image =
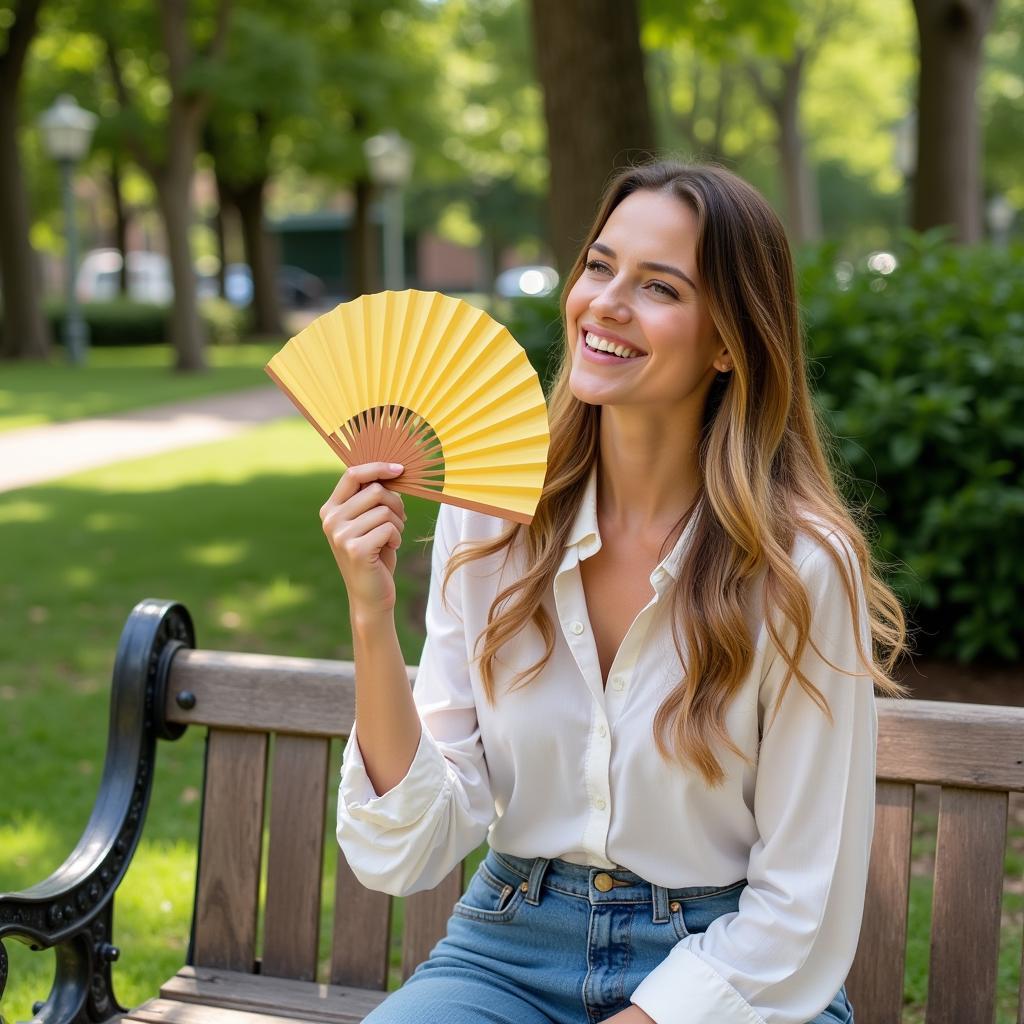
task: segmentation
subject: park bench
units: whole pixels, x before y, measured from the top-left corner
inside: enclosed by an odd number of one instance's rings
[[[196,649],[188,610],[174,602],[145,600],[132,611],[122,634],[113,672],[108,750],[98,799],[81,842],[51,877],[23,892],[0,895],[0,935],[56,951],[56,976],[49,999],[34,1012],[47,1024],[109,1020],[174,1024],[271,1024],[358,1021],[384,998],[387,983],[391,897],[362,888],[339,853],[327,811],[327,789],[338,773],[328,751],[331,738],[347,736],[354,717],[353,663]],[[898,1024],[902,1006],[915,783],[940,788],[926,1024],[993,1024],[1009,793],[1024,792],[1024,708],[880,699],[877,814],[861,942],[846,986],[860,1024]],[[194,911],[187,961],[151,1000],[128,1012],[115,1001],[110,965],[119,955],[111,925],[113,898],[140,837],[153,779],[157,743],[173,741],[191,726],[208,729]],[[406,978],[439,938],[464,885],[461,866],[433,890],[406,898],[400,973]],[[316,981],[323,857],[337,864],[328,978]],[[265,896],[260,906],[263,837],[268,830]],[[6,980],[7,960],[0,940],[0,993]],[[264,942],[257,951],[257,921],[262,913]]]

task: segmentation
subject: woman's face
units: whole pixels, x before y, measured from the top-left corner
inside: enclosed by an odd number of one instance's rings
[[[710,321],[696,269],[697,216],[690,206],[669,194],[643,190],[630,194],[614,209],[587,255],[586,267],[566,298],[566,320],[571,362],[570,388],[577,398],[591,405],[680,404],[696,393],[701,400],[717,371],[732,369],[732,363]],[[587,337],[621,344],[642,354],[626,358],[584,351]]]

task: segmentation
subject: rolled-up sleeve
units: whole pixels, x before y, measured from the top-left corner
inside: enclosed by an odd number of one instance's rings
[[[337,816],[337,840],[355,876],[368,888],[403,896],[435,887],[462,859],[482,842],[495,815],[469,671],[468,650],[462,619],[458,572],[451,578],[442,603],[441,586],[449,556],[459,537],[461,511],[441,503],[435,528],[426,616],[426,637],[412,693],[422,725],[420,741],[405,778],[381,796],[376,793],[365,769],[354,726],[342,759]]]
[[[833,725],[794,677],[790,681],[777,714],[771,718],[787,665],[776,652],[762,678],[759,700],[767,715],[759,751],[753,808],[759,836],[752,848],[738,910],[715,919],[705,932],[685,936],[630,997],[659,1024],[806,1024],[826,1007],[844,982],[854,958],[861,926],[874,821],[877,720],[873,683],[858,655],[852,611],[840,572],[822,543],[803,559],[798,572],[809,593],[812,620],[810,638],[824,657],[840,668],[862,673],[855,677],[830,667],[807,645],[800,663],[802,671],[826,698],[834,719]],[[853,568],[862,650],[871,657],[871,638],[863,584],[851,549],[833,534],[827,539]],[[792,647],[792,626],[778,630],[785,644]]]

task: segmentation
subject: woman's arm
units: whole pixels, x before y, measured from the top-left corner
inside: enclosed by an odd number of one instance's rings
[[[420,740],[421,722],[412,696],[403,655],[398,639],[393,612],[363,619],[356,612],[350,616],[354,650],[355,678],[355,717],[360,726],[359,744],[366,773],[376,794],[383,795],[396,786],[407,774]]]
[[[752,847],[738,911],[717,917],[705,931],[686,936],[630,997],[659,1024],[803,1024],[817,1016],[844,983],[856,951],[861,924],[874,819],[875,760],[877,721],[872,678],[854,677],[828,666],[808,645],[800,667],[828,701],[834,720],[833,726],[796,680],[791,680],[779,710],[761,737],[753,808],[760,836]],[[823,656],[842,669],[866,672],[859,662],[852,613],[840,573],[823,545],[802,561],[799,573],[809,591],[812,614],[811,637]],[[787,666],[777,652],[761,683],[761,702],[770,714]],[[863,650],[870,656],[870,634],[862,583],[855,572]],[[790,630],[780,629],[785,644],[793,643]]]
[[[495,814],[469,670],[457,573],[446,590],[447,604],[441,601],[441,584],[451,551],[459,539],[462,511],[442,503],[437,517],[426,616],[426,638],[411,696],[420,725],[418,741],[411,752],[403,745],[412,733],[411,723],[403,722],[393,734],[391,717],[396,711],[386,694],[357,697],[357,719],[345,749],[338,799],[337,839],[355,876],[367,887],[400,896],[434,887],[484,839]],[[374,764],[372,770],[381,772],[378,791],[365,761],[359,737],[365,728],[379,728],[386,767]],[[386,637],[385,651],[373,650],[366,665],[376,664],[386,684],[397,683],[397,638]],[[405,775],[396,779],[393,768],[404,758],[410,759]],[[360,639],[373,643],[374,633],[371,628]],[[370,670],[364,682],[373,685],[376,674]],[[364,669],[357,656],[357,675]]]

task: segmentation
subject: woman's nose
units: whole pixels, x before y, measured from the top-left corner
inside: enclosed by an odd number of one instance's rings
[[[591,300],[590,306],[594,314],[600,316],[622,321],[628,319],[630,315],[629,307],[621,288],[613,281],[609,281],[604,286]]]

